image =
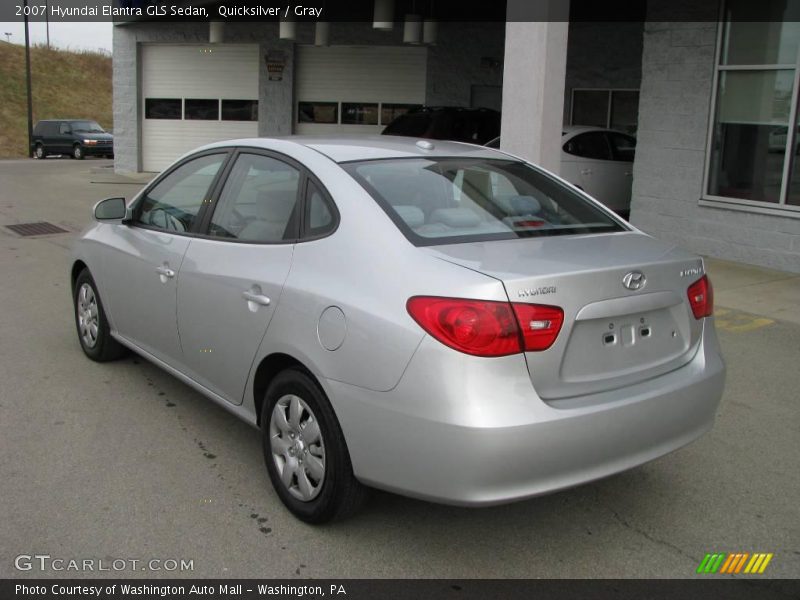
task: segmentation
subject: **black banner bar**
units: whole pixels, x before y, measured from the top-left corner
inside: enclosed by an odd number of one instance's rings
[[[0,5],[0,21],[22,21],[25,12],[33,21],[44,21],[46,17],[52,22],[112,21],[117,23],[136,22],[189,22],[193,21],[274,22],[285,19],[301,22],[373,22],[375,0],[84,0],[29,0],[26,8],[22,0],[1,0]],[[508,21],[531,22],[613,22],[670,21],[712,22],[719,18],[719,7],[715,0],[694,3],[686,2],[658,2],[654,13],[648,12],[648,0],[572,0],[568,3],[550,0],[394,0],[394,23],[401,24],[406,15],[414,13],[425,19],[433,19],[439,22],[501,22]],[[736,19],[744,21],[800,20],[800,6],[789,5],[782,13],[769,13],[756,1],[738,11]]]
[[[800,600],[800,580],[774,580],[755,578],[718,578],[683,580],[368,580],[340,579],[312,580],[202,580],[174,579],[152,580],[72,580],[62,579],[0,580],[0,600],[19,600],[23,599],[82,600],[90,598],[101,600],[176,600],[209,599],[254,600],[268,598],[277,600],[334,598],[352,600],[486,600],[490,599],[517,600],[670,600],[674,599],[731,600]]]

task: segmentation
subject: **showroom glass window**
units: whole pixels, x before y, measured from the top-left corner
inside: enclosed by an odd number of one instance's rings
[[[749,0],[729,0],[725,3],[715,80],[716,88],[714,114],[710,136],[707,185],[707,196],[720,199],[732,199],[741,203],[790,209],[800,205],[800,165],[797,160],[798,148],[798,51],[800,47],[800,8],[791,0],[765,0],[756,4]]]

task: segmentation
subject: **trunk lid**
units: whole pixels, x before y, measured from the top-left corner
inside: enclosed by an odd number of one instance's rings
[[[487,275],[503,282],[510,301],[557,306],[564,310],[564,323],[556,341],[547,351],[525,353],[528,369],[535,389],[543,400],[555,400],[610,390],[658,376],[686,364],[698,349],[703,323],[694,318],[688,303],[687,288],[704,274],[703,262],[699,257],[638,232],[610,234],[551,237],[432,246],[422,249],[438,258]],[[625,285],[626,278],[635,280]]]

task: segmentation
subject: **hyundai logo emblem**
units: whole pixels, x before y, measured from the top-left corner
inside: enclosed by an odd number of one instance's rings
[[[641,271],[633,271],[626,274],[623,278],[622,283],[627,289],[635,291],[644,288],[646,283],[646,277]]]

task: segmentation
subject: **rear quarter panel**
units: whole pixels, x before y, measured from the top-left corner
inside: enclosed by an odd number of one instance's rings
[[[376,391],[388,391],[396,386],[425,333],[406,311],[406,301],[413,295],[459,296],[495,300],[507,300],[501,283],[497,280],[431,256],[411,244],[370,196],[337,163],[318,155],[297,157],[317,175],[330,193],[340,213],[339,228],[329,237],[298,244],[280,302],[255,361],[256,365],[273,352],[285,353],[301,361],[321,380],[332,380]],[[330,351],[323,346],[319,337],[319,321],[324,310],[334,305],[345,314],[345,335],[340,347]],[[252,381],[254,368],[248,392],[252,401]]]

